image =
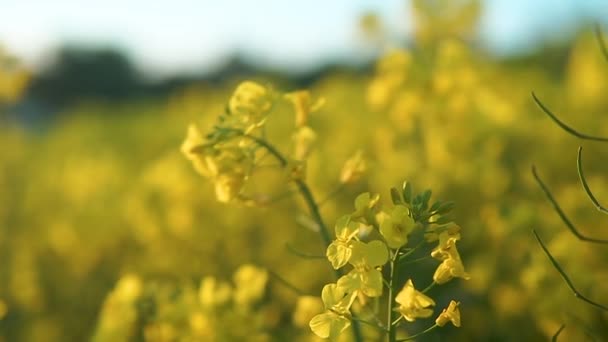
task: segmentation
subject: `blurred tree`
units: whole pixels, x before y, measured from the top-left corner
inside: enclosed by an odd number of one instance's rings
[[[53,63],[39,74],[32,83],[30,95],[50,105],[62,105],[80,99],[89,99],[114,100],[127,98],[135,94],[138,90],[140,83],[138,74],[129,58],[120,51],[114,48],[100,48],[90,49],[72,46],[64,46],[59,50]]]

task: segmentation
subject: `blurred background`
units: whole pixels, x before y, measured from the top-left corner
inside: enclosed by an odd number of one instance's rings
[[[210,276],[229,283],[238,266],[248,262],[273,271],[315,296],[332,277],[327,262],[303,260],[285,250],[286,242],[314,254],[324,254],[316,234],[300,224],[305,211],[298,201],[288,198],[264,209],[217,204],[211,184],[198,176],[178,150],[190,121],[207,128],[222,111],[236,85],[249,78],[283,91],[309,88],[314,97],[324,97],[327,104],[310,118],[319,140],[308,164],[309,182],[319,198],[335,189],[343,162],[358,149],[364,149],[370,165],[367,175],[338,194],[321,208],[330,227],[338,216],[351,211],[355,196],[364,190],[380,193],[388,204],[388,188],[408,179],[421,188],[432,188],[437,199],[457,201],[454,218],[462,227],[461,255],[472,280],[452,282],[436,293],[439,304],[455,298],[462,302],[463,328],[447,328],[422,340],[547,340],[565,322],[564,341],[608,340],[608,315],[573,298],[530,234],[535,227],[584,293],[608,304],[608,247],[580,242],[565,228],[532,179],[529,169],[534,163],[564,209],[585,234],[608,239],[607,216],[595,211],[579,185],[576,170],[576,146],[584,144],[586,174],[597,198],[608,200],[608,146],[579,141],[558,128],[534,104],[529,93],[533,91],[566,122],[590,134],[608,136],[608,63],[593,32],[595,24],[608,33],[608,5],[602,0],[574,1],[473,0],[241,1],[107,1],[99,3],[59,0],[51,2],[9,1],[0,3],[0,341],[185,341],[316,340],[298,314],[297,296],[279,283],[269,281],[265,298],[244,319],[241,313],[228,310],[216,321],[206,316],[198,299],[201,279]],[[428,278],[436,266],[429,260],[428,270],[414,270],[414,277]],[[276,142],[288,152],[291,142],[287,135]],[[428,325],[416,322],[406,329],[412,334]],[[286,103],[275,110],[279,118],[290,113]],[[277,194],[285,184],[271,184],[266,192]],[[291,120],[279,120],[291,131]]]

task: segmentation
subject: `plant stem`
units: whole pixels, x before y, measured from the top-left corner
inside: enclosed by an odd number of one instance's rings
[[[375,323],[360,319],[356,318],[357,317],[352,317],[352,321],[359,322],[373,327],[379,330],[386,332],[388,330],[385,328]]]
[[[387,314],[388,338],[389,342],[396,342],[396,326],[393,325],[393,314],[394,314],[392,305],[394,297],[395,288],[395,277],[396,261],[398,257],[399,253],[399,249],[397,249],[392,256],[390,262],[390,274],[388,291]]]
[[[429,332],[438,327],[438,325],[436,324],[432,326],[421,332],[414,335],[408,337],[404,339],[399,339],[401,340],[395,341],[398,342],[409,341],[413,339],[421,336]]]
[[[429,285],[426,288],[420,292],[425,293],[432,289],[435,285],[436,285],[438,284],[434,281]]]

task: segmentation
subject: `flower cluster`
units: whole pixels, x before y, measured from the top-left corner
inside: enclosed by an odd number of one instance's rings
[[[278,99],[275,93],[269,88],[251,81],[245,81],[238,86],[228,102],[225,113],[219,116],[218,121],[211,131],[205,136],[196,124],[191,124],[188,128],[187,136],[181,147],[181,151],[192,163],[197,172],[214,183],[217,200],[225,203],[237,200],[251,203],[251,199],[244,194],[244,187],[264,155],[260,150],[260,146],[268,143],[263,139],[266,121]],[[284,167],[293,164],[291,178],[302,178],[304,170],[303,162],[308,158],[316,140],[316,133],[308,124],[309,115],[320,108],[324,102],[323,98],[312,102],[309,91],[296,91],[284,95],[284,99],[292,104],[295,113],[296,123],[293,135],[294,149],[292,160],[286,160],[281,155],[279,159]]]
[[[326,285],[323,290],[322,295],[325,311],[313,317],[310,322],[310,328],[317,336],[334,340],[348,327],[357,314],[365,309],[370,298],[382,298],[386,286],[388,293],[388,305],[391,313],[387,319],[387,329],[390,336],[394,336],[401,319],[412,322],[419,318],[427,318],[433,315],[435,301],[425,293],[435,285],[443,284],[455,277],[469,279],[456,248],[456,243],[460,238],[460,227],[451,221],[447,215],[453,207],[453,202],[439,202],[429,205],[431,194],[430,189],[414,196],[410,184],[406,182],[400,191],[395,188],[391,189],[393,207],[383,210],[379,208],[380,196],[364,193],[355,198],[355,211],[338,219],[335,226],[335,238],[326,250],[326,256],[334,269],[339,270],[348,265],[352,267],[347,273],[342,272],[337,282]],[[399,292],[398,280],[403,274],[407,274],[406,259],[424,245],[424,242],[439,244],[430,252],[430,256],[442,262],[437,267],[432,284],[423,291],[416,290],[412,279],[408,279]],[[436,324],[431,328],[440,327],[451,321],[456,326],[460,326],[459,303],[454,301],[436,318]],[[355,311],[352,306],[356,298],[361,305]],[[392,316],[392,312],[398,312],[401,316],[395,320]],[[413,240],[418,240],[414,247],[408,248]],[[387,267],[391,272],[382,272]]]
[[[127,340],[139,325],[142,330],[142,336],[145,340],[164,341],[183,340],[206,341],[246,340],[251,341],[268,341],[270,337],[270,329],[277,324],[273,307],[264,300],[267,293],[268,273],[265,269],[249,264],[243,264],[234,272],[232,282],[223,281],[213,276],[204,276],[198,287],[191,284],[175,284],[169,281],[147,281],[136,275],[127,275],[120,279],[115,288],[107,297],[103,305],[99,322],[93,337],[93,341],[114,341],[120,336]],[[237,323],[240,329],[230,329]]]

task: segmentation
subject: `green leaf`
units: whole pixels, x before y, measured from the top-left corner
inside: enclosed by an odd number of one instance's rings
[[[430,207],[429,211],[432,212],[436,211],[441,205],[442,203],[441,201],[437,201]]]
[[[426,210],[428,207],[428,203],[431,197],[432,193],[433,192],[429,189],[428,189],[424,191],[421,196],[421,204],[422,204],[421,208],[422,210]]]
[[[450,212],[455,206],[455,202],[451,201],[447,201],[443,203],[436,209],[435,215],[436,214],[445,214]]]
[[[447,216],[442,216],[433,223],[440,225],[441,225],[449,223],[453,221],[451,217]]]
[[[405,203],[410,204],[412,203],[412,192],[413,192],[411,184],[409,182],[405,181],[403,184],[402,188],[403,198],[405,202]]]
[[[403,199],[402,201],[401,196],[396,188],[395,189],[394,187],[390,189],[391,198],[394,205],[403,204]]]

